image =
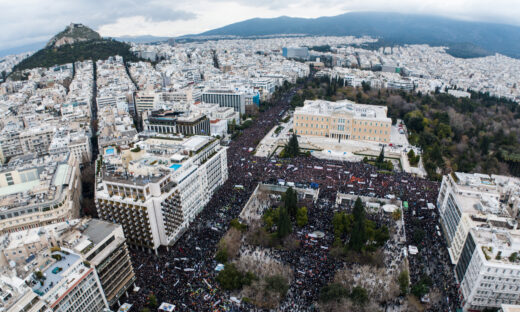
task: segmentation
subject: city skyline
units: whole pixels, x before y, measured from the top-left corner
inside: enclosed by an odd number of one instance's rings
[[[477,2],[460,0],[451,1],[447,4],[434,1],[424,1],[418,2],[407,0],[402,0],[397,3],[377,0],[368,2],[327,0],[318,2],[304,1],[269,1],[258,3],[246,0],[224,1],[199,1],[195,3],[182,0],[173,4],[162,1],[153,1],[145,4],[131,0],[119,0],[107,2],[91,1],[79,1],[71,5],[69,2],[55,1],[48,3],[43,7],[39,1],[23,0],[25,1],[4,3],[0,18],[3,22],[3,30],[0,36],[0,50],[46,41],[54,34],[71,22],[82,23],[91,27],[105,37],[134,36],[148,35],[170,37],[199,33],[251,18],[272,18],[282,16],[313,18],[360,11],[373,11],[436,15],[455,19],[510,24],[516,26],[520,25],[516,17],[520,11],[520,6],[509,0],[496,1],[482,0]]]

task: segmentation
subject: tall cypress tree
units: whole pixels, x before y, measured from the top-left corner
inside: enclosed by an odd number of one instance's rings
[[[358,197],[355,203],[353,211],[353,215],[354,219],[352,232],[349,243],[350,248],[356,251],[360,252],[365,245],[367,238],[365,224],[366,217],[365,214],[365,210],[364,206],[359,197]]]
[[[299,152],[299,146],[297,138],[295,134],[293,134],[291,138],[289,140],[285,148],[286,152],[289,157],[293,157],[298,156]]]
[[[280,209],[277,227],[277,234],[279,239],[283,239],[284,238],[289,234],[290,234],[292,230],[291,227],[291,223],[289,215],[286,208],[285,207],[281,207]]]
[[[384,147],[382,147],[381,151],[376,161],[379,165],[380,164],[384,162]]]
[[[297,213],[297,192],[292,189],[292,187],[289,187],[285,193],[284,196],[284,205],[288,212],[291,217],[292,218],[296,218],[295,217]]]

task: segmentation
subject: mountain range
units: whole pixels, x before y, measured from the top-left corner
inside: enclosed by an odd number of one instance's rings
[[[231,36],[246,37],[288,34],[296,34],[334,36],[369,36],[379,38],[384,44],[418,44],[443,45],[450,46],[457,50],[472,50],[479,56],[486,54],[499,53],[520,59],[520,27],[502,24],[458,20],[437,16],[410,14],[374,12],[352,12],[335,16],[314,18],[297,18],[284,16],[275,18],[255,18],[236,23],[194,35],[183,36],[183,38],[199,38]]]
[[[500,53],[511,57],[520,58],[520,27],[511,25],[492,23],[457,20],[438,16],[410,14],[375,12],[351,12],[335,16],[312,18],[298,18],[285,16],[274,18],[254,18],[197,34],[187,35],[174,38],[180,42],[192,40],[204,40],[212,38],[249,37],[271,36],[293,34],[324,36],[371,36],[379,39],[378,43],[370,47],[406,44],[429,44],[433,46],[445,45],[449,47],[448,53],[458,57],[478,57],[496,53]],[[80,37],[86,40],[100,40],[96,32],[86,30],[84,26],[73,27],[81,24],[72,24],[62,32],[53,38],[49,44],[53,41],[61,43],[69,41],[78,33]],[[144,36],[126,36],[112,39],[125,42],[148,43],[166,41],[168,37]],[[34,50],[44,46],[43,41],[32,44],[0,51],[0,56]]]

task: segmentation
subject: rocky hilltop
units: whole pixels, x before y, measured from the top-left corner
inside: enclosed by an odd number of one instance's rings
[[[60,47],[64,45],[72,44],[78,42],[93,40],[98,40],[102,37],[96,32],[90,28],[81,24],[71,23],[65,30],[61,32],[56,35],[47,43],[46,48],[54,47],[56,48]]]

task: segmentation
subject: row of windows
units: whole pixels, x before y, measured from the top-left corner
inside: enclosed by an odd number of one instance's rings
[[[365,136],[359,136],[361,135],[355,136],[353,134],[352,139],[366,140],[373,141],[387,142],[387,141],[386,137],[385,139],[375,137]],[[295,130],[295,134],[315,135],[319,135],[324,136],[324,134],[323,132],[302,130],[299,133],[298,130]],[[334,134],[331,135],[334,136]]]
[[[520,290],[520,286],[504,285],[493,284],[487,283],[482,283],[481,282],[480,287],[491,288],[494,286],[494,289],[497,290],[505,290],[507,286],[508,288],[508,290],[514,291],[518,291]]]
[[[520,275],[520,271],[519,270],[507,269],[496,269],[498,268],[493,269],[488,267],[487,270],[487,272],[493,273],[497,273],[508,274],[512,275],[516,274],[517,276]]]
[[[372,129],[368,129],[368,132],[366,128],[363,129],[361,128],[353,128],[353,131],[356,132],[356,129],[358,129],[358,132],[372,133]],[[345,126],[343,125],[338,125],[337,128],[338,131],[345,131]],[[309,124],[305,123],[306,124],[301,123],[297,123],[294,125],[298,126],[298,125],[302,127],[309,127]],[[310,128],[315,128],[319,129],[320,128],[318,124],[310,124]],[[328,129],[328,125],[321,125],[321,129]],[[380,134],[383,134],[383,130],[379,130],[379,135]],[[385,129],[384,134],[386,135],[389,133]],[[374,130],[374,134],[378,134],[377,133],[378,130]],[[351,128],[347,128],[347,131],[351,130],[349,129]]]
[[[372,126],[389,127],[389,123],[378,122],[358,121],[354,120],[353,123],[355,124],[364,125],[368,126],[368,125]],[[312,117],[311,115],[310,120],[313,121],[320,121],[324,122],[325,121],[329,122],[329,118],[321,117]],[[342,118],[337,118],[339,119],[333,119],[334,124],[335,123],[350,123],[350,120]],[[309,120],[308,116],[305,117],[301,116],[296,116],[295,119],[298,120]]]

